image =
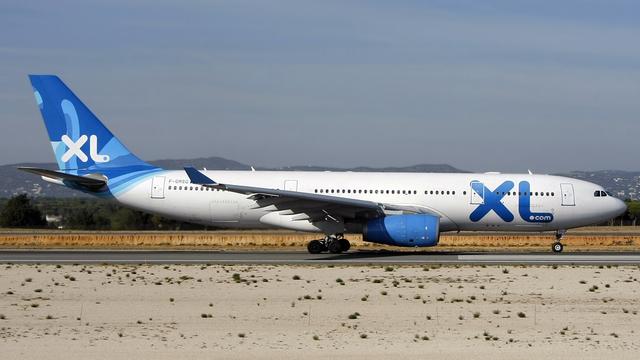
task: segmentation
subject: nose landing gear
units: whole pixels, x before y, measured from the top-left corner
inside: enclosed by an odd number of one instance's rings
[[[562,252],[564,247],[561,241],[565,234],[566,234],[566,230],[561,229],[556,231],[555,239],[556,239],[554,244],[552,246],[552,251],[555,253],[560,253]]]
[[[558,253],[562,252],[563,250],[563,245],[559,242],[557,242],[553,244],[552,247],[553,252]]]
[[[350,248],[350,243],[348,240],[344,239],[343,234],[336,234],[327,236],[323,239],[310,241],[307,246],[308,252],[312,254],[318,254],[327,251],[333,254],[337,254],[348,251]]]

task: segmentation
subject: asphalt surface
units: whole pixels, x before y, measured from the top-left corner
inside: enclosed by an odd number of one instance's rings
[[[563,265],[569,264],[582,265],[640,265],[640,252],[589,252],[556,254],[549,252],[532,253],[510,252],[440,252],[434,251],[412,252],[377,251],[357,251],[341,254],[321,254],[313,255],[300,251],[229,252],[225,251],[164,251],[60,250],[0,250],[0,263],[61,264],[274,264],[319,265],[337,264],[341,265],[392,264],[484,264]]]

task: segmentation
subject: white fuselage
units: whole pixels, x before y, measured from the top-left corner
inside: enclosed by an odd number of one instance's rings
[[[594,196],[595,192],[604,191],[600,185],[565,177],[546,175],[488,173],[484,174],[450,173],[396,173],[253,171],[202,171],[215,182],[320,194],[385,203],[406,205],[440,215],[440,231],[543,231],[573,228],[603,222],[622,213],[627,208],[623,202],[611,196]],[[184,171],[163,171],[136,184],[126,191],[116,195],[116,199],[122,204],[142,210],[185,221],[230,228],[253,228],[276,227],[307,231],[323,231],[314,223],[300,219],[287,211],[279,211],[273,207],[258,207],[256,201],[246,195],[192,184]],[[343,232],[359,232],[362,224],[345,222]]]

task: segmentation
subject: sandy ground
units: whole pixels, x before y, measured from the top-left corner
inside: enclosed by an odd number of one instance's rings
[[[530,267],[508,266],[419,267],[205,266],[153,266],[7,265],[0,266],[0,356],[4,359],[71,359],[282,358],[289,359],[306,358],[387,359],[393,356],[398,358],[479,359],[546,358],[583,359],[637,359],[640,355],[640,300],[640,269],[636,267]]]

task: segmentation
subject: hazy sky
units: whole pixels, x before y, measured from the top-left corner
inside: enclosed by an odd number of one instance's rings
[[[26,74],[31,73],[57,73],[128,147],[144,159],[220,156],[259,166],[309,165],[352,166],[400,166],[421,163],[447,163],[463,169],[481,171],[554,172],[572,170],[607,169],[640,170],[637,139],[640,132],[640,2],[636,1],[245,1],[108,1],[98,5],[85,1],[1,1],[0,10],[0,164],[28,161],[54,161],[53,155]]]

